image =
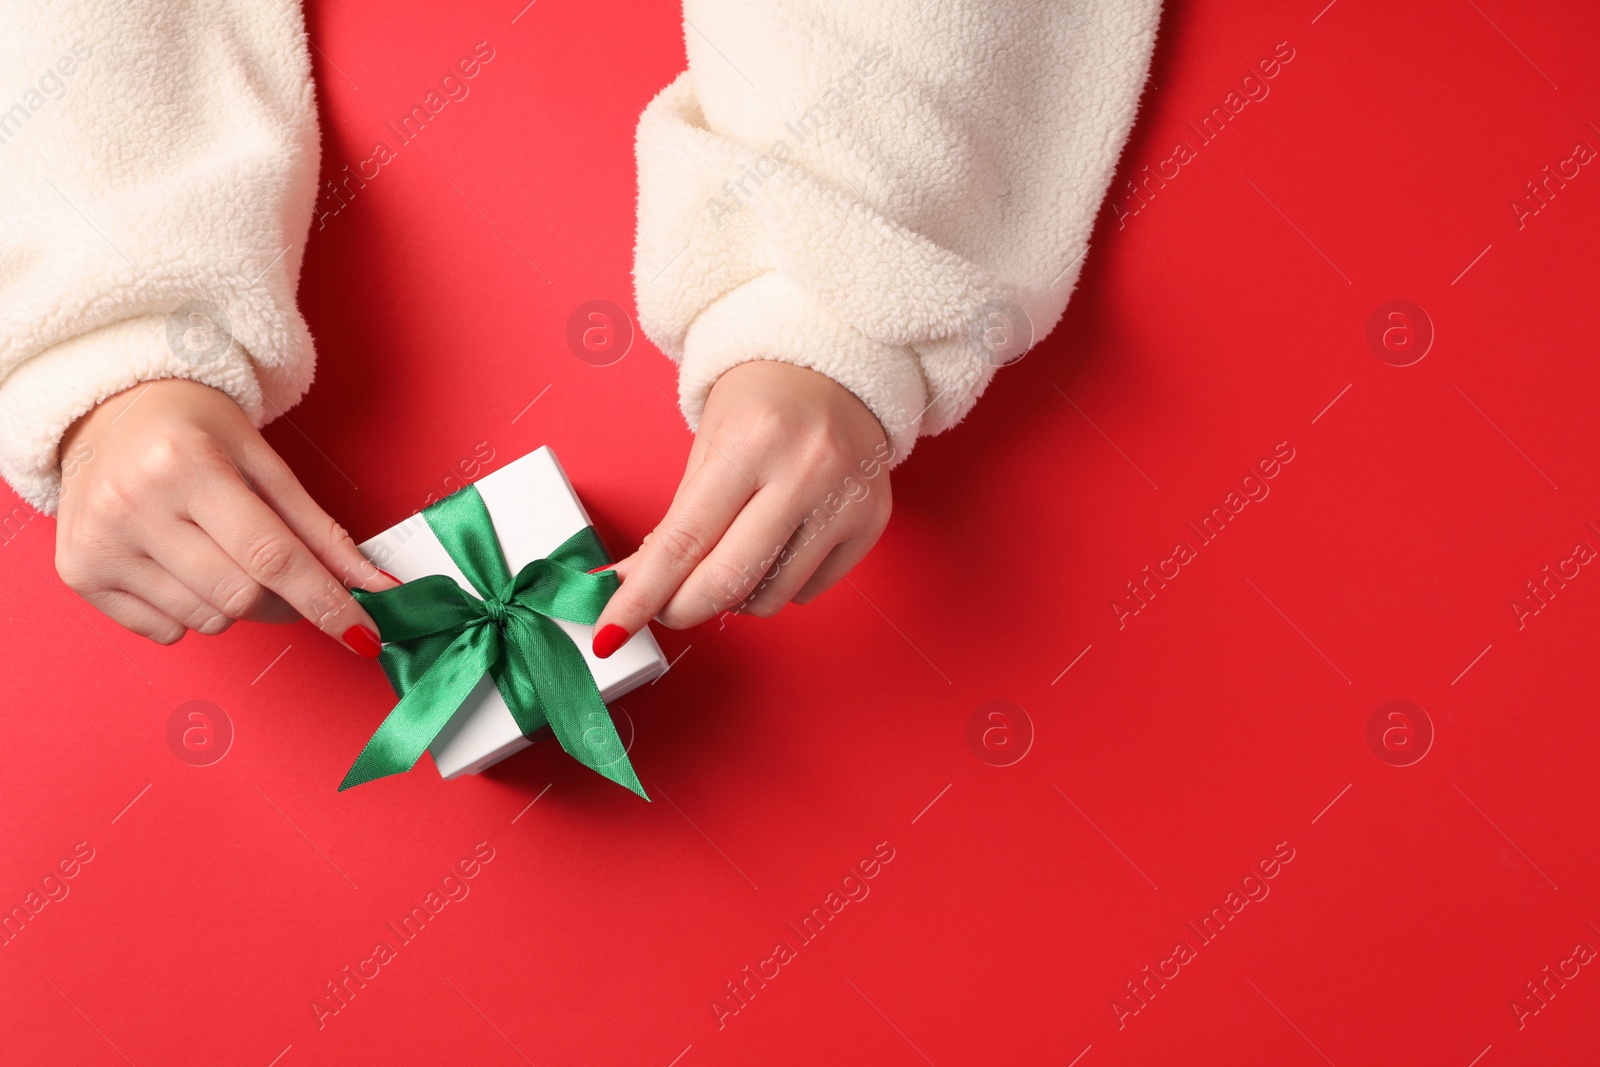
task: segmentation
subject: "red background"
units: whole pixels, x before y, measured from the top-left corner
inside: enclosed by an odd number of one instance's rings
[[[1067,318],[1047,342],[1004,372],[959,430],[926,442],[894,477],[895,521],[852,580],[803,610],[658,635],[676,667],[662,683],[622,699],[649,805],[541,744],[479,778],[444,784],[429,766],[340,795],[336,783],[393,700],[379,671],[308,629],[247,626],[164,650],[120,631],[65,591],[51,568],[53,522],[34,519],[2,546],[7,737],[0,906],[15,907],[79,840],[96,856],[0,955],[5,1063],[480,1064],[990,1063],[1563,1064],[1600,1042],[1600,973],[1587,966],[1520,1027],[1511,1002],[1583,942],[1600,949],[1595,643],[1600,581],[1585,568],[1521,629],[1510,602],[1582,541],[1600,547],[1593,312],[1600,177],[1587,166],[1521,228],[1508,202],[1581,140],[1600,148],[1593,5],[1310,3],[1176,4],[1165,14],[1151,84],[1116,187],[1159,160],[1281,40],[1295,51],[1269,88],[1122,226],[1108,205]],[[322,354],[316,389],[268,434],[322,503],[362,538],[422,506],[486,442],[495,467],[542,443],[555,447],[614,551],[627,550],[664,512],[691,440],[674,406],[674,369],[642,338],[612,367],[575,359],[563,339],[571,310],[597,298],[631,308],[632,129],[641,107],[685,62],[674,4],[324,4],[310,13],[328,176],[358,159],[479,40],[495,50],[470,87],[312,239],[301,294]],[[470,888],[321,1028],[310,1003],[482,840],[495,851]],[[1123,629],[1109,604],[1282,441],[1296,458]],[[1283,841],[1294,853],[1269,888],[1121,1027],[1110,1004]],[[710,1004],[883,841],[894,861],[721,1029]],[[1395,297],[1425,308],[1437,338],[1415,366],[1389,366],[1368,347],[1367,318]],[[175,708],[197,698],[218,704],[236,732],[225,758],[201,768],[177,759],[165,732]],[[1393,698],[1419,704],[1437,735],[1421,762],[1395,767],[1367,743],[1368,718]],[[1034,738],[1020,763],[992,767],[967,740],[974,709],[994,699],[1021,706]]]

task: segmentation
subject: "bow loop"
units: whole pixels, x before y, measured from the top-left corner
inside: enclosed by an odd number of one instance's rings
[[[445,575],[429,575],[377,595],[356,589],[351,592],[373,618],[384,640],[397,642],[413,640],[432,635],[456,632],[483,617],[482,603]]]
[[[384,645],[379,660],[401,700],[372,737],[341,784],[340,790],[411,768],[487,672],[491,677],[525,737],[548,725],[565,751],[602,775],[645,797],[582,654],[555,619],[591,626],[620,583],[614,572],[587,573],[610,562],[592,526],[583,528],[543,559],[533,560],[512,577],[478,489],[471,485],[422,511],[430,527],[479,596],[474,597],[446,575],[431,575],[376,594],[354,589],[353,594],[377,622]]]
[[[610,562],[592,527],[585,527],[547,557],[527,564],[512,581],[516,601],[548,617],[591,625],[599,615],[589,611],[597,597],[603,605],[621,584],[614,570],[591,575],[590,570]]]

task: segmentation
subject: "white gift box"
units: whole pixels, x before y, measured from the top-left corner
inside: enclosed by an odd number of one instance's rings
[[[591,522],[552,450],[542,446],[474,483],[490,516],[509,570],[514,575],[532,560],[542,559]],[[441,775],[447,779],[477,773],[533,743],[522,734],[492,677],[487,672],[428,748]],[[451,578],[474,596],[478,595],[439,541],[420,512],[357,546],[366,558],[404,583],[437,573]],[[606,703],[664,674],[669,666],[647,625],[606,660],[592,654],[593,627],[560,620],[551,620],[573,640],[595,680],[600,696]]]

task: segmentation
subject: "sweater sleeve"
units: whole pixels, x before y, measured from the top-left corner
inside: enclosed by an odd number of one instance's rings
[[[186,377],[228,392],[258,427],[301,397],[311,381],[314,359],[311,338],[295,304],[295,291],[316,191],[319,144],[305,33],[298,4],[288,0],[61,0],[55,4],[7,4],[9,25],[0,38],[0,353],[0,473],[30,504],[53,512],[59,492],[58,444],[68,426],[100,401],[141,381]]]
[[[647,106],[637,126],[639,207],[634,276],[640,324],[652,341],[680,365],[680,406],[693,427],[718,376],[741,361],[775,358],[823,372],[854,392],[880,419],[899,460],[921,434],[938,433],[960,421],[998,370],[1055,327],[1075,283],[1095,218],[1134,118],[1159,20],[1159,0],[770,0],[684,0],[688,68]]]

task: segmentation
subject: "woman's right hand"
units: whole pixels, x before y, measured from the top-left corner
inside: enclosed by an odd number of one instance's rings
[[[302,616],[353,651],[374,658],[380,649],[375,623],[348,592],[350,585],[377,592],[397,583],[361,556],[350,536],[319,507],[230,397],[207,385],[180,379],[144,383],[107,399],[76,422],[61,441],[63,478],[57,526],[56,565],[63,582],[120,625],[164,645],[178,641],[188,629],[216,635],[238,620],[286,622]]]

